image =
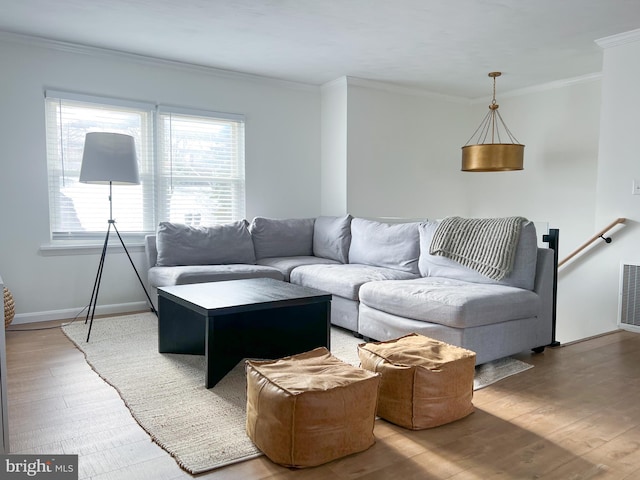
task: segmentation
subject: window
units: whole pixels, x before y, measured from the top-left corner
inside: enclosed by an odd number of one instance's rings
[[[244,218],[244,162],[237,159],[244,158],[243,123],[226,119],[183,114],[178,111],[160,109],[158,115],[158,143],[159,172],[157,186],[159,191],[158,198],[158,209],[160,217],[173,222],[194,225],[208,225],[227,222]]]
[[[109,216],[109,186],[78,182],[85,136],[88,132],[105,131],[133,135],[136,144],[141,185],[113,185],[113,217],[117,222],[118,230],[124,235],[142,235],[154,231],[160,220],[193,225],[208,225],[227,222],[244,218],[244,121],[242,116],[190,110],[47,91],[46,96],[47,156],[49,185],[51,238],[55,240],[103,238]]]

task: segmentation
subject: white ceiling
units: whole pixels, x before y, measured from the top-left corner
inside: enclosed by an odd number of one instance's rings
[[[640,0],[0,0],[0,30],[253,74],[274,78],[320,85],[345,75],[424,89],[438,93],[475,99],[491,93],[490,71],[499,70],[505,73],[498,81],[498,93],[601,72],[602,52],[594,40],[640,28]]]

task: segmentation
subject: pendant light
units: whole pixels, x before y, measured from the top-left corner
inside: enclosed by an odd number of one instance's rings
[[[480,125],[462,149],[462,171],[477,172],[488,172],[522,170],[523,164],[524,145],[520,144],[507,127],[498,110],[499,106],[496,102],[495,94],[496,90],[496,77],[500,76],[502,72],[492,72],[487,75],[493,79],[493,98],[489,107],[489,111],[482,121]],[[475,144],[469,143],[475,140]]]

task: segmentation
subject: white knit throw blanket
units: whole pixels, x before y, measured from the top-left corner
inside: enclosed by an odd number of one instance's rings
[[[466,219],[458,217],[447,217],[441,221],[434,234],[430,247],[429,254],[444,256],[478,272],[487,277],[499,281],[511,272],[522,223],[527,220],[522,217]]]

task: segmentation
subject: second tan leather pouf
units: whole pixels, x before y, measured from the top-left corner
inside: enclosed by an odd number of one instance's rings
[[[417,334],[413,334],[385,342],[372,342],[359,345],[358,352],[362,368],[382,374],[377,414],[384,419],[403,427],[415,430],[436,427],[467,416],[473,411],[472,401],[476,354],[474,352]]]
[[[247,408],[246,429],[248,435],[259,449],[274,462],[289,467],[307,467],[319,465],[347,455],[365,450],[375,443],[373,432],[380,376],[376,374],[351,366],[332,356],[326,348],[319,348],[312,351],[273,361],[246,361],[247,385]]]

